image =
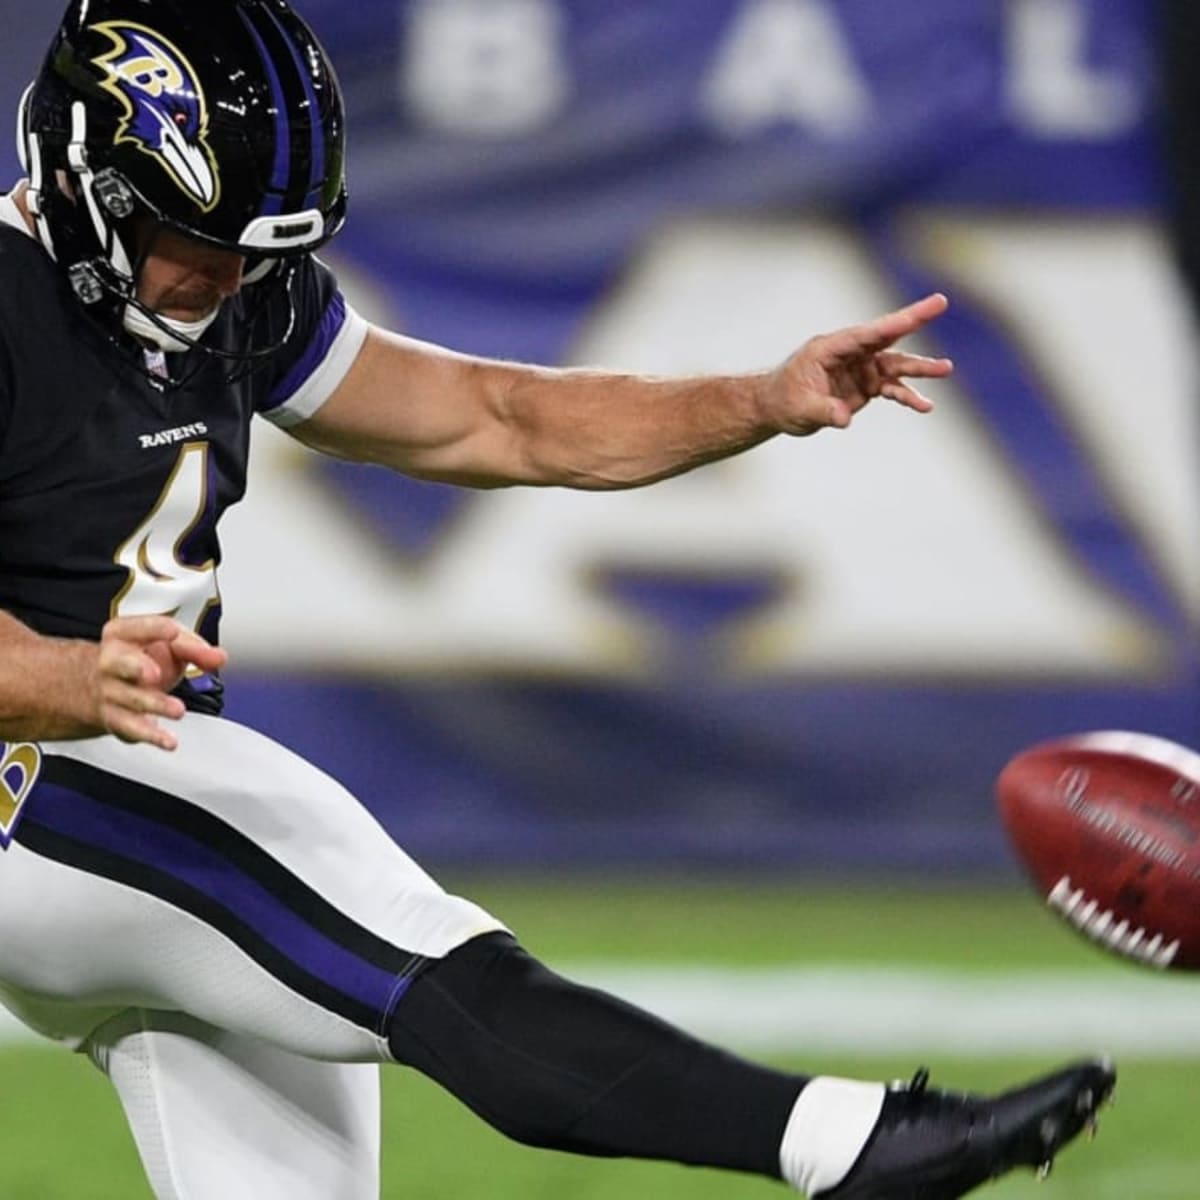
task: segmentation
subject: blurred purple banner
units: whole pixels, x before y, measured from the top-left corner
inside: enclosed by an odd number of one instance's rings
[[[958,379],[925,435],[871,412],[845,442],[782,445],[627,499],[475,494],[334,464],[299,464],[272,447],[224,569],[232,714],[291,743],[354,788],[412,852],[438,862],[530,865],[704,864],[905,871],[1010,870],[992,806],[991,781],[1009,755],[1042,737],[1096,727],[1136,728],[1195,744],[1200,736],[1195,411],[1189,321],[1158,226],[1158,97],[1151,7],[1133,0],[837,0],[300,0],[340,71],[350,113],[351,222],[330,255],[356,305],[388,325],[465,351],[546,362],[596,362],[660,373],[767,365],[808,335],[937,286],[956,302],[924,348],[956,358]],[[54,13],[1,0],[0,99],[12,108],[48,37]]]

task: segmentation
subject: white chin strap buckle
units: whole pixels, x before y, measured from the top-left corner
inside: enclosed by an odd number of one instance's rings
[[[123,316],[123,327],[128,333],[165,353],[183,353],[191,349],[213,323],[219,312],[219,306],[211,313],[197,321],[185,322],[162,316],[157,318],[166,328],[161,328],[134,305],[127,304]]]

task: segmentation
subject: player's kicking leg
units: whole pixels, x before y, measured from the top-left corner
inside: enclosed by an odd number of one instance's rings
[[[428,968],[411,986],[394,1014],[388,1041],[394,1056],[435,1079],[500,1131],[528,1144],[588,1154],[648,1157],[775,1176],[820,1200],[948,1200],[1016,1167],[1042,1167],[1094,1117],[1114,1086],[1115,1074],[1107,1061],[1084,1062],[994,1099],[928,1089],[922,1074],[907,1088],[820,1077],[812,1079],[763,1068],[713,1048],[606,994],[569,983],[534,960],[506,933],[477,937]]]

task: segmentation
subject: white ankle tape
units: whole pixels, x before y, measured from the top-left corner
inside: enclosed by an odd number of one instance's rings
[[[783,1136],[780,1152],[781,1173],[787,1182],[804,1194],[813,1197],[838,1185],[846,1176],[861,1153],[880,1115],[886,1090],[883,1084],[817,1076],[805,1086],[798,1097]]]

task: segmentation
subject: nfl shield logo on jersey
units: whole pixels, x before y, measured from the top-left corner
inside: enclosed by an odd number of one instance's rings
[[[37,745],[22,743],[0,743],[0,849],[8,849],[20,817],[22,808],[38,777],[41,765],[41,753]]]

